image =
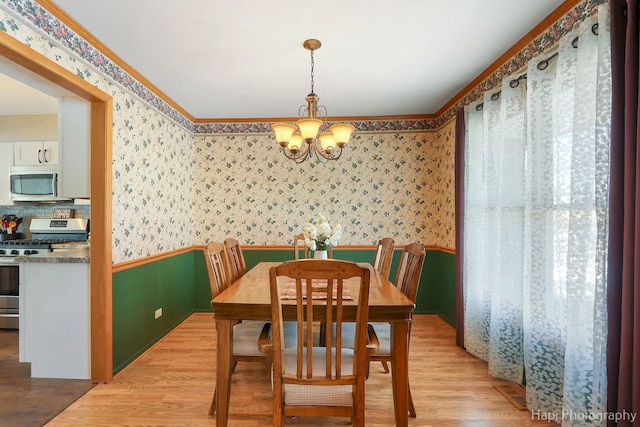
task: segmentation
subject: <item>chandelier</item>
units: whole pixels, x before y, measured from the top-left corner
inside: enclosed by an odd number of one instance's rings
[[[325,107],[318,104],[319,97],[314,93],[314,51],[321,47],[321,41],[314,39],[310,39],[303,42],[303,47],[311,52],[311,91],[306,98],[307,105],[299,106],[298,118],[295,125],[287,123],[278,123],[272,124],[276,139],[282,148],[284,155],[297,163],[301,163],[315,155],[320,160],[336,160],[341,156],[343,148],[349,140],[355,128],[349,124],[332,124],[327,131],[321,131],[321,127],[325,124],[325,120],[327,116],[327,111]]]

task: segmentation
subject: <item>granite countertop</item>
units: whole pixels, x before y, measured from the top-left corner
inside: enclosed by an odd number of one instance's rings
[[[20,256],[16,256],[15,260],[19,262],[30,263],[90,263],[90,248],[87,244],[82,246],[73,248],[67,248],[55,249],[50,252],[44,252],[36,254]]]

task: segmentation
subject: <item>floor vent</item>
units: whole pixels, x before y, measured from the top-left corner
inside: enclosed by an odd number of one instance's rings
[[[508,400],[514,405],[517,409],[522,411],[527,410],[526,403],[526,391],[524,387],[520,385],[510,384],[505,385],[495,385],[494,387]]]

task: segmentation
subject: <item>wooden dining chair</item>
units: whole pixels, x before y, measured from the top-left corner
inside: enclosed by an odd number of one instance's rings
[[[426,251],[422,245],[418,243],[411,243],[404,248],[396,276],[395,285],[414,303],[420,281],[422,269],[426,255]],[[385,372],[388,373],[389,369],[388,365],[391,361],[391,324],[383,322],[371,322],[368,326],[369,340],[372,347],[376,349],[369,353],[369,362],[380,361],[382,364]],[[410,388],[408,394],[408,409],[411,417],[416,417],[415,409],[411,395]],[[410,342],[411,323],[409,325],[409,340]],[[369,375],[369,371],[367,371],[367,378]]]
[[[237,280],[246,273],[246,265],[242,251],[239,243],[236,239],[230,238],[224,239],[224,245],[225,249],[228,259],[230,274],[230,284]]]
[[[232,373],[239,361],[260,362],[266,364],[268,373],[270,373],[272,362],[272,353],[264,352],[259,349],[259,342],[268,340],[270,335],[270,322],[258,321],[243,321],[233,326],[233,340]],[[230,285],[230,275],[228,261],[223,244],[216,242],[208,242],[204,248],[204,254],[207,267],[212,297],[212,300]],[[210,416],[215,414],[217,390],[216,386],[209,412]]]
[[[388,279],[392,261],[395,247],[395,243],[393,239],[389,237],[381,239],[378,243],[373,265],[376,270],[383,276]]]
[[[301,233],[294,236],[294,260],[300,259],[300,251],[304,249],[303,255],[303,259],[307,259],[311,257],[311,252],[305,244],[305,237],[303,233]]]
[[[396,242],[391,238],[387,237],[382,239],[378,242],[373,265],[374,269],[382,274],[386,278],[388,279]],[[343,337],[349,341],[353,341],[354,331],[353,325],[346,325],[343,331]],[[320,329],[321,342],[324,346],[324,339],[323,341],[325,325],[321,322]],[[385,369],[388,373],[388,366],[385,362]]]
[[[365,382],[367,359],[367,329],[370,270],[348,261],[310,259],[289,261],[270,269],[270,289],[272,313],[273,368],[273,426],[282,426],[286,416],[338,416],[349,417],[353,426],[364,426]],[[354,348],[343,347],[340,337],[333,342],[330,333],[326,338],[328,345],[324,347],[315,345],[313,323],[306,320],[323,318],[341,332],[346,311],[353,312],[354,306],[348,297],[355,298],[356,337]],[[287,298],[294,298],[297,329],[296,345],[291,347],[284,346],[283,311],[293,308],[283,298],[283,288],[288,286]],[[354,279],[347,285],[347,279]]]

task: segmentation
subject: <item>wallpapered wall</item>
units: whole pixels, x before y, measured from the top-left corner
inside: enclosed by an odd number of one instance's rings
[[[400,243],[418,240],[426,244],[453,247],[453,125],[444,126],[440,131],[422,130],[358,133],[348,147],[343,159],[331,165],[310,164],[296,165],[282,157],[273,138],[264,134],[244,135],[238,134],[202,136],[194,133],[194,125],[120,69],[32,0],[0,0],[0,29],[113,97],[113,263],[120,263],[232,235],[245,244],[289,244],[293,235],[301,230],[305,216],[315,211],[326,211],[341,219],[345,228],[342,244],[372,244],[382,236],[395,236]]]
[[[121,92],[118,97],[114,97],[113,177],[112,190],[113,264],[193,245],[193,197],[194,191],[193,168],[193,135],[137,98]]]
[[[343,228],[342,244],[375,244],[381,237],[392,236],[399,245],[416,241],[428,244],[454,248],[454,124],[451,122],[438,131],[379,133],[356,133],[338,160],[325,163],[312,160],[299,165],[285,158],[272,135],[241,135],[195,136],[195,243],[201,244],[208,240],[220,240],[231,236],[246,244],[291,244],[293,235],[301,232],[306,218],[320,212],[330,215],[332,219],[341,221]]]

